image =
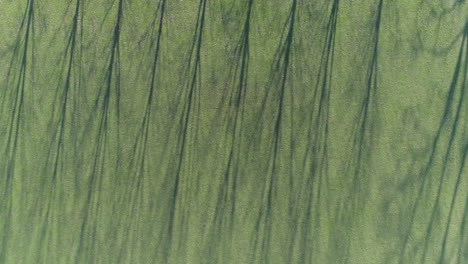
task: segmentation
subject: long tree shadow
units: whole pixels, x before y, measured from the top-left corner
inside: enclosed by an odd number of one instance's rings
[[[422,169],[419,175],[420,183],[417,195],[412,211],[407,233],[404,237],[400,254],[400,263],[404,263],[409,254],[416,258],[419,251],[421,255],[420,258],[421,263],[428,261],[429,250],[433,254],[437,252],[440,264],[446,262],[446,249],[447,235],[449,231],[448,227],[453,210],[454,203],[458,192],[456,190],[452,198],[447,226],[443,228],[444,232],[442,243],[438,249],[434,251],[434,246],[429,249],[429,245],[434,241],[434,232],[439,231],[438,224],[440,224],[440,208],[443,202],[441,198],[445,186],[451,182],[446,179],[449,176],[447,171],[453,158],[459,156],[456,152],[456,148],[457,140],[461,140],[462,145],[466,148],[467,140],[466,134],[461,116],[466,112],[466,106],[464,102],[466,87],[468,63],[468,23],[467,21],[457,61],[445,104],[444,112],[439,123],[438,128],[433,140],[431,152],[426,164]],[[414,234],[416,225],[420,226],[424,225],[425,232],[422,237],[418,237],[416,243],[410,243],[410,239]],[[454,189],[458,190],[459,182],[460,182],[466,156],[466,149],[462,155],[460,163],[461,166]],[[438,161],[443,163],[437,167]],[[429,222],[424,220],[429,218]]]
[[[200,107],[200,97],[199,99],[201,76],[201,53],[206,13],[206,0],[200,0],[198,7],[198,12],[194,35],[187,62],[185,75],[183,77],[185,90],[179,92],[179,106],[182,112],[178,124],[176,131],[177,143],[175,147],[175,152],[171,164],[175,164],[174,170],[168,169],[164,182],[169,183],[170,197],[167,207],[167,218],[164,231],[160,235],[160,241],[159,243],[162,247],[162,257],[165,263],[172,262],[173,257],[185,262],[186,256],[186,248],[182,246],[187,242],[188,228],[190,193],[198,190],[188,189],[197,185],[192,185],[192,181],[196,181],[198,176],[196,171],[189,170],[191,177],[184,177],[184,168],[191,168],[194,157],[198,128],[197,124]]]
[[[40,194],[41,198],[37,200],[35,208],[41,208],[44,212],[39,212],[41,220],[41,226],[38,231],[40,237],[36,244],[31,245],[37,250],[31,256],[44,262],[51,258],[58,260],[57,254],[57,248],[63,239],[60,238],[63,231],[58,224],[65,211],[63,183],[68,180],[64,178],[67,166],[66,151],[73,148],[65,144],[67,132],[73,134],[74,129],[70,125],[71,116],[70,109],[71,94],[80,88],[74,80],[76,72],[76,63],[80,58],[77,53],[80,49],[80,22],[82,19],[83,8],[81,4],[81,0],[76,0],[74,13],[70,32],[67,39],[67,44],[63,56],[61,66],[63,70],[60,77],[55,97],[59,104],[53,106],[52,116],[49,122],[50,134],[52,139],[48,147],[47,154],[47,159],[41,173]]]
[[[120,39],[122,24],[124,3],[123,0],[118,0],[117,12],[113,28],[109,58],[104,77],[104,81],[94,101],[93,110],[87,122],[88,128],[97,119],[98,126],[93,148],[93,160],[91,165],[86,188],[87,192],[82,211],[83,218],[81,222],[79,245],[77,248],[75,262],[80,263],[84,262],[89,263],[95,262],[97,258],[103,257],[98,255],[97,238],[98,228],[100,224],[104,203],[103,182],[105,176],[119,169],[120,159],[120,140],[119,136],[120,122],[120,81],[121,77],[120,68]],[[116,151],[109,148],[111,142],[116,145]],[[109,168],[108,164],[113,164],[113,169]],[[115,206],[110,208],[115,210]]]
[[[35,0],[29,0],[27,4],[16,41],[11,62],[7,74],[6,88],[2,99],[0,121],[7,123],[7,130],[5,136],[2,140],[4,148],[2,151],[1,166],[0,170],[2,174],[2,204],[0,212],[0,217],[2,221],[0,232],[2,236],[0,250],[0,263],[6,263],[9,259],[9,240],[12,233],[12,227],[14,215],[13,200],[15,195],[14,190],[14,183],[17,176],[19,148],[22,140],[21,137],[25,121],[24,118],[25,96],[28,78],[32,75],[31,65],[34,65],[33,56],[35,51],[34,44],[35,32],[34,28],[35,12]],[[9,102],[14,102],[10,106]],[[6,117],[5,121],[1,120]],[[19,71],[16,74],[15,70]]]
[[[222,121],[228,123],[224,139],[229,149],[227,161],[224,166],[222,178],[218,185],[218,191],[215,208],[215,214],[211,222],[209,233],[209,238],[206,242],[206,256],[210,256],[210,261],[214,263],[228,263],[230,258],[236,220],[236,201],[238,193],[237,185],[238,185],[239,172],[241,169],[241,152],[243,127],[245,107],[245,98],[248,86],[250,34],[253,0],[249,0],[246,4],[245,18],[239,40],[234,52],[234,62],[231,64],[230,73],[224,93],[223,99],[219,108],[227,108],[227,117]]]

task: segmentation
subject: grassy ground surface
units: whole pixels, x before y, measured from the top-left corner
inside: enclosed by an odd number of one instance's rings
[[[468,101],[468,4],[465,0],[375,1],[306,0],[144,0],[140,1],[42,0],[0,1],[0,264],[166,263],[216,263],[292,263],[468,263]]]

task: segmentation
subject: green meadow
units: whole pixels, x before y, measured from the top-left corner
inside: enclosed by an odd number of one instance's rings
[[[394,264],[468,264],[468,3],[463,0],[350,0],[240,0],[67,0],[0,0],[0,264],[151,264],[316,264]]]

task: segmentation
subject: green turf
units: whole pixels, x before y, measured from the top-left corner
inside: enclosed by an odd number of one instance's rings
[[[218,0],[91,1],[87,0],[0,0],[0,264],[136,263],[202,264],[387,263],[468,263],[468,170],[466,166],[468,146],[467,100],[468,74],[468,3],[463,0],[392,1]]]

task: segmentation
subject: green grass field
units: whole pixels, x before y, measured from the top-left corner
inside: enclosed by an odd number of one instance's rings
[[[0,0],[0,264],[118,264],[230,264],[354,263],[359,264],[468,263],[468,101],[468,3],[464,0],[389,1],[299,0],[112,0],[95,1],[87,0]]]

